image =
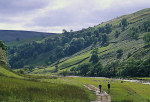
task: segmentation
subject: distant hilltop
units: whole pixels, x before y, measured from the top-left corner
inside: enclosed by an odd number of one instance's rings
[[[0,40],[1,40],[5,42],[13,41],[16,40],[20,40],[27,39],[35,37],[44,37],[54,35],[57,33],[47,33],[41,32],[29,31],[15,30],[0,30]]]

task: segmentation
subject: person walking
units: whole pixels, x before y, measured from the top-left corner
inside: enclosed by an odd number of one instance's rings
[[[101,92],[102,85],[100,84],[99,84],[100,94]]]
[[[110,93],[110,84],[109,81],[107,87],[108,85],[108,93]]]

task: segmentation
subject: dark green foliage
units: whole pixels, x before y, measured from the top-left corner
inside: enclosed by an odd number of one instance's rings
[[[67,70],[63,71],[62,74],[63,76],[67,76],[68,72]]]
[[[89,73],[89,76],[93,77],[96,76],[103,76],[102,69],[103,71],[103,67],[101,63],[99,62],[93,65],[95,67],[90,67],[92,68]]]
[[[120,49],[116,51],[117,53],[117,57],[118,59],[122,57],[123,53],[123,51],[124,50]]]
[[[108,24],[107,23],[104,27],[100,27],[99,29],[99,33],[107,33],[108,34],[112,32],[112,25]]]
[[[0,46],[2,49],[3,50],[7,51],[7,47],[0,39]]]
[[[7,63],[8,65],[7,60],[7,47],[0,39],[0,65],[6,67],[7,67]]]
[[[150,33],[147,33],[143,38],[144,42],[147,44],[149,44],[150,42]]]
[[[122,76],[126,76],[137,77],[141,77],[148,76],[146,77],[150,76],[150,65],[149,61],[150,63],[150,58],[149,58],[146,60],[145,61],[141,60],[136,60],[135,58],[131,57],[129,60],[124,63],[121,64],[121,68],[123,69],[121,73]]]
[[[105,33],[104,35],[103,33],[102,37],[101,41],[102,40],[101,44],[102,46],[106,46],[109,45],[109,40],[107,35]]]
[[[118,30],[115,32],[115,38],[118,38],[120,33]]]
[[[145,21],[143,24],[143,28],[142,26],[143,29],[141,29],[147,32],[150,32],[150,21],[148,20],[149,21]]]
[[[105,66],[105,68],[103,70],[103,76],[109,77],[113,77],[117,76],[117,72],[118,72],[117,68],[119,64],[119,61],[114,61],[116,62],[113,62]]]
[[[95,63],[97,63],[99,61],[98,52],[98,48],[96,48],[92,51],[92,55],[90,61],[90,62]]]
[[[132,32],[130,36],[131,38],[137,40],[139,36],[139,34],[134,32]]]
[[[125,19],[124,17],[121,21],[121,25],[124,27],[126,27],[128,24],[126,17]]]
[[[69,32],[66,32],[68,31],[64,29],[63,28],[62,33],[65,37],[69,37]]]
[[[122,26],[121,28],[122,32],[125,31],[125,26]]]
[[[79,75],[83,75],[84,76],[88,75],[89,70],[90,72],[91,64],[82,64],[84,65],[79,65],[77,69],[80,71],[79,74]]]
[[[132,54],[130,53],[129,52],[127,58],[131,57]]]
[[[88,28],[88,29],[74,32],[72,31],[69,32],[64,29],[62,35],[59,35],[53,36],[47,39],[48,38],[43,39],[43,41],[39,43],[40,42],[34,41],[30,43],[27,43],[20,46],[16,46],[9,48],[9,54],[11,54],[10,61],[9,61],[12,68],[19,68],[24,66],[25,65],[32,65],[32,60],[33,62],[37,59],[39,59],[39,56],[45,56],[43,55],[47,54],[44,61],[39,61],[46,65],[48,65],[64,57],[73,55],[75,53],[93,44],[95,45],[97,42],[101,43],[101,46],[106,46],[109,44],[109,40],[107,34],[102,34],[103,31],[99,32],[101,31],[92,28]],[[103,27],[104,29],[104,33],[110,33],[111,31],[112,25],[108,24]]]
[[[111,29],[112,25],[108,24],[106,24],[105,27],[105,32],[108,34],[112,32],[112,27]]]
[[[125,32],[125,28],[128,24],[126,17],[125,19],[124,17],[121,21],[120,25],[123,33],[124,30]]]
[[[129,35],[131,39],[133,39],[138,40],[139,34],[138,33],[138,29],[134,27],[133,26],[130,30],[130,34]]]
[[[90,61],[90,62],[95,63],[97,63],[99,59],[97,54],[92,54]]]

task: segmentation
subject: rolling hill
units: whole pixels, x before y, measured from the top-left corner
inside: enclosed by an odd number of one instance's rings
[[[1,40],[0,43],[0,76],[4,76],[18,78],[23,78],[23,77],[16,74],[12,71],[9,69],[8,70],[8,66],[6,65],[8,65],[7,58],[7,49],[3,42]]]
[[[26,65],[32,65],[36,66],[45,65],[50,67],[38,67],[32,70],[32,73],[49,74],[51,73],[56,74],[62,74],[67,71],[67,73],[72,74],[76,73],[80,74],[85,67],[81,65],[90,66],[87,72],[82,73],[84,75],[104,76],[108,75],[112,76],[119,75],[126,70],[130,72],[126,65],[131,62],[138,65],[143,65],[139,63],[140,59],[143,64],[148,62],[150,54],[150,49],[149,45],[145,44],[143,39],[146,34],[150,31],[149,27],[150,27],[150,8],[133,13],[134,14],[125,15],[103,23],[96,26],[87,28],[88,29],[83,29],[79,31],[71,32],[64,31],[62,35],[58,35],[54,37],[50,37],[39,41],[33,42],[27,45],[23,45],[14,49],[10,49],[10,64],[14,67],[20,68]],[[95,55],[91,53],[97,48],[96,57],[98,58],[98,62],[92,64],[91,57]],[[104,66],[98,69],[105,72],[105,75],[101,75],[99,74],[104,72],[96,73],[96,67],[99,66]],[[141,70],[142,66],[134,70]],[[127,73],[123,75],[127,76]],[[123,65],[121,66],[118,65]]]
[[[1,35],[0,40],[1,40],[5,42],[8,42],[17,40],[21,40],[37,37],[44,37],[56,34],[54,33],[45,33],[41,32],[27,31],[23,31],[19,30],[21,31],[17,30],[0,30],[0,37]]]
[[[14,102],[18,101],[29,102],[27,101],[34,102],[39,102],[39,101],[43,102],[54,101],[52,102],[59,101],[68,101],[73,102],[71,101],[78,102],[86,102],[95,99],[95,96],[89,91],[82,86],[74,83],[69,83],[63,80],[58,78],[34,76],[28,76],[20,74],[20,75],[15,73],[11,70],[8,68],[7,63],[6,57],[7,53],[6,54],[7,49],[3,42],[1,40],[0,42],[0,84],[0,101],[6,102],[10,102],[14,101]]]
[[[125,15],[109,21],[91,28],[86,29],[86,30],[90,29],[94,30],[93,32],[99,29],[107,24],[109,24],[113,26],[112,29],[112,31],[109,35],[108,33],[109,41],[109,46],[104,47],[99,44],[101,43],[97,42],[96,44],[93,44],[86,48],[76,53],[71,56],[63,58],[64,59],[59,60],[59,62],[53,64],[49,67],[41,69],[38,70],[38,68],[33,71],[32,73],[39,73],[44,74],[55,73],[56,67],[57,66],[58,68],[57,73],[61,74],[67,70],[69,74],[74,74],[75,69],[74,71],[73,69],[80,66],[81,65],[88,63],[92,55],[91,53],[92,49],[97,47],[98,49],[99,63],[100,61],[103,66],[107,66],[110,65],[115,62],[120,63],[126,62],[132,58],[132,57],[138,60],[145,60],[149,58],[150,56],[150,47],[146,45],[145,44],[143,40],[144,35],[148,33],[149,31],[144,31],[144,27],[143,29],[144,24],[150,20],[150,9],[145,9],[129,15]],[[128,24],[125,28],[121,27],[120,23],[124,18],[127,20]],[[117,56],[120,55],[116,52],[121,49],[122,53],[123,52],[120,58],[117,58]],[[142,29],[141,28],[141,32],[138,28],[141,27]],[[136,33],[138,37],[136,39]],[[150,26],[148,23],[147,25],[150,27]],[[135,31],[135,36],[134,34]]]

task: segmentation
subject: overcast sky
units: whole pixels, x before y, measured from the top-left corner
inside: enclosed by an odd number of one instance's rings
[[[96,25],[109,20],[123,15],[132,13],[145,8],[149,8],[150,6],[150,0],[0,0],[0,29],[11,30],[27,30],[31,31],[52,32],[62,32],[62,29],[70,30],[71,29],[75,30],[79,30],[83,28],[87,28],[87,27]]]

